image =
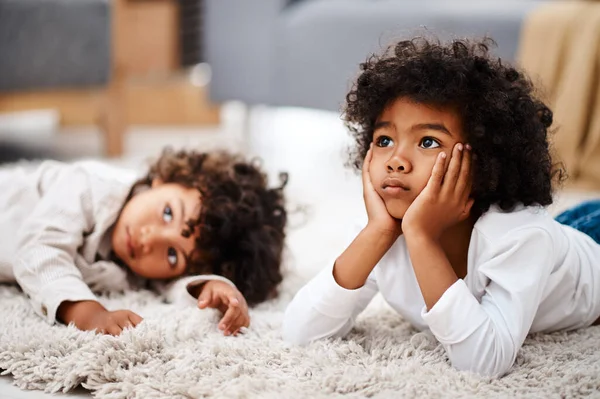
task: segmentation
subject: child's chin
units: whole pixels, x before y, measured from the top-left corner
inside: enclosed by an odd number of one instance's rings
[[[390,202],[386,203],[386,208],[391,216],[396,219],[402,219],[404,216],[408,207],[408,205],[403,203],[399,201],[392,201],[394,202]]]

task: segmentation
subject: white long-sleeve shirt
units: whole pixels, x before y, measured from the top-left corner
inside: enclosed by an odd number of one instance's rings
[[[17,282],[29,298],[35,311],[50,323],[54,323],[59,305],[65,301],[98,300],[94,292],[124,290],[130,288],[130,282],[141,284],[143,279],[132,279],[123,268],[110,261],[110,237],[113,226],[138,176],[133,171],[91,161],[69,164],[47,161],[35,168],[27,167],[8,168],[0,170],[0,226],[0,282]],[[165,295],[168,301],[179,304],[195,304],[196,300],[189,294],[188,289],[207,280],[218,279],[233,284],[224,277],[209,275],[185,277],[167,284],[153,283],[153,287]]]
[[[427,311],[411,262],[404,237],[400,237],[375,267],[363,287],[353,290],[342,288],[336,282],[332,273],[334,261],[298,292],[286,310],[283,326],[284,340],[301,345],[320,338],[344,336],[351,330],[358,314],[362,312],[377,292],[381,292],[385,300],[403,317],[419,329],[429,329],[445,349],[451,362],[456,368],[494,376],[502,375],[510,369],[528,333],[575,329],[591,325],[600,315],[600,246],[588,236],[570,227],[559,224],[543,208],[523,207],[508,213],[493,207],[475,223],[468,251],[468,274],[449,287],[435,305]]]

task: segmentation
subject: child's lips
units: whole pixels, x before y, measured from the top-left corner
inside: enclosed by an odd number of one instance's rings
[[[126,242],[129,255],[131,259],[134,259],[135,258],[135,254],[133,246],[132,241],[131,235],[128,227],[126,227],[126,234],[127,238]]]
[[[388,186],[384,188],[384,191],[392,196],[397,196],[406,191],[402,188],[397,186]]]
[[[399,195],[410,190],[400,179],[388,177],[384,180],[382,184],[382,188],[384,192],[390,195],[395,196]]]

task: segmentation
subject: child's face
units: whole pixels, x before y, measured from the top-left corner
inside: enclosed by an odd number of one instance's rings
[[[398,219],[402,219],[407,209],[427,184],[437,156],[440,152],[445,152],[449,160],[453,146],[463,140],[461,122],[457,114],[451,110],[432,107],[412,102],[404,98],[399,98],[386,108],[379,117],[375,125],[373,140],[373,155],[369,170],[372,183],[375,189],[383,199],[390,215]]]
[[[134,273],[147,278],[156,279],[169,279],[183,274],[186,268],[186,258],[194,250],[197,232],[194,232],[187,238],[182,235],[182,230],[187,229],[186,221],[199,218],[201,202],[199,190],[172,183],[163,183],[156,180],[152,183],[152,188],[135,195],[126,203],[116,223],[111,239],[113,250],[120,259],[125,262]]]

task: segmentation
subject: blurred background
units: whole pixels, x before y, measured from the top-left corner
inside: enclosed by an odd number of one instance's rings
[[[363,209],[360,179],[344,166],[351,141],[340,119],[340,110],[361,61],[394,41],[417,34],[433,35],[443,39],[490,36],[497,42],[496,54],[506,62],[515,63],[526,69],[555,113],[556,130],[552,138],[558,160],[564,162],[572,179],[558,193],[553,213],[587,197],[600,197],[600,1],[585,0],[107,0],[0,0],[0,163],[49,158],[64,160],[95,158],[140,169],[166,145],[207,150],[220,148],[260,157],[268,174],[274,178],[281,169],[291,173],[287,194],[291,212],[286,266],[309,278],[340,251],[345,241],[343,233]]]
[[[557,194],[558,208],[600,193],[600,2],[588,0],[451,0],[0,0],[0,163],[47,158],[66,160],[100,158],[112,163],[144,168],[149,157],[155,157],[166,145],[207,150],[220,148],[260,157],[270,177],[285,169],[291,176],[287,192],[291,209],[303,209],[292,217],[290,247],[304,257],[298,269],[310,276],[335,251],[340,231],[362,212],[361,185],[355,173],[344,167],[351,140],[340,119],[341,106],[362,61],[397,40],[418,35],[438,36],[442,41],[458,37],[491,37],[497,42],[496,55],[527,70],[555,112],[556,130],[552,137],[557,159],[565,163],[571,178],[566,187]],[[315,233],[328,238],[315,243]]]
[[[220,148],[260,157],[270,177],[285,169],[291,174],[287,193],[292,214],[289,245],[294,267],[309,276],[337,251],[347,225],[362,212],[361,185],[354,171],[344,167],[351,140],[340,119],[340,109],[363,60],[397,40],[418,35],[438,36],[442,41],[458,37],[492,37],[497,43],[494,54],[527,70],[554,111],[556,159],[565,163],[571,180],[557,195],[557,210],[588,196],[600,197],[600,1],[585,0],[418,0],[0,0],[0,163],[49,158],[64,160],[96,158],[141,169],[167,145],[205,150]],[[315,234],[328,239],[315,240]]]
[[[589,174],[577,160],[599,154],[595,152],[578,153],[599,127],[593,116],[598,104],[598,1],[523,0],[419,0],[0,0],[0,158],[5,161],[38,157],[75,158],[87,156],[117,158],[143,153],[149,142],[161,143],[162,138],[175,145],[181,134],[203,140],[210,133],[236,130],[239,136],[227,142],[250,150],[255,114],[292,107],[338,115],[360,61],[394,41],[417,34],[434,35],[443,39],[491,36],[497,43],[496,54],[507,62],[520,63],[546,91],[548,99],[571,136],[578,136],[568,145],[559,140],[561,158],[565,158],[574,181],[581,180],[580,186],[594,189],[599,187],[600,171]],[[218,135],[207,140],[213,144],[224,140]],[[562,103],[576,104],[576,111]]]

